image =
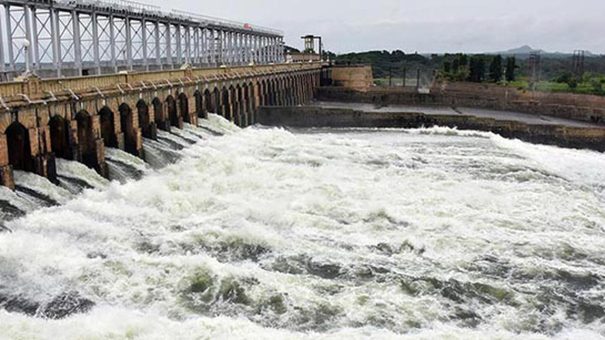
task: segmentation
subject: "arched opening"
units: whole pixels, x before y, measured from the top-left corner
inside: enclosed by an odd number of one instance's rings
[[[285,103],[283,103],[287,106],[291,106],[292,102],[291,83],[291,78],[289,77],[284,79],[285,91]]]
[[[259,101],[258,106],[264,106],[265,104],[265,99],[264,86],[264,82],[257,82],[258,94],[259,94],[258,99]]]
[[[233,105],[234,103],[234,120],[235,124],[239,126],[243,126],[244,122],[244,110],[243,112],[244,105],[243,90],[238,83],[235,88],[235,99]]]
[[[180,121],[177,110],[177,105],[176,101],[173,96],[172,97],[171,95],[167,97],[166,102],[168,110],[168,114],[170,122],[172,126],[180,127]]]
[[[273,104],[272,87],[271,81],[267,81],[265,85],[266,96],[265,101],[265,105],[270,106],[274,105]]]
[[[226,118],[233,122],[234,120],[234,116],[237,111],[235,111],[236,105],[235,106],[237,98],[236,97],[236,91],[235,87],[231,86],[229,88],[229,94],[230,102],[231,106],[229,110],[229,116],[227,117]]]
[[[254,85],[253,83],[249,83],[248,86],[247,99],[248,97],[247,106],[248,104],[247,109],[249,112],[253,110],[255,107],[256,99]]]
[[[68,121],[59,115],[55,115],[50,119],[49,123],[51,142],[51,149],[55,156],[61,158],[71,160],[73,159],[73,151],[71,146],[70,137],[70,127]]]
[[[14,170],[33,171],[34,166],[31,151],[31,147],[29,135],[29,131],[23,125],[16,121],[11,124],[5,131],[7,142],[9,158],[9,164],[12,165]]]
[[[124,134],[124,147],[126,151],[135,155],[139,154],[137,149],[137,128],[139,128],[135,126],[135,123],[132,110],[128,104],[122,103],[119,107],[120,120],[121,124],[122,131]]]
[[[204,92],[204,109],[206,113],[216,113],[212,96],[212,94],[207,88]]]
[[[221,103],[221,90],[217,87],[215,87],[213,92],[212,93],[212,104],[214,107],[214,113],[220,114],[219,109],[220,111]]]
[[[144,100],[140,99],[136,104],[139,121],[139,125],[142,131],[142,135],[147,138],[156,139],[155,125],[151,119],[149,111],[149,107]]]
[[[94,167],[95,165],[94,140],[92,128],[92,119],[87,111],[81,110],[76,116],[77,126],[78,146],[79,152],[82,158],[82,162],[86,165],[90,167]]]
[[[158,128],[165,131],[170,131],[170,126],[165,120],[163,110],[163,105],[162,101],[158,98],[157,97],[152,100],[152,105],[154,113],[154,120],[157,127]]]
[[[205,109],[201,92],[198,90],[194,92],[195,103],[196,105],[196,113],[199,118],[207,118],[207,112]]]
[[[179,113],[184,122],[191,123],[188,98],[185,94],[186,93],[180,93],[178,99],[179,97]],[[179,125],[175,125],[179,127],[181,126]]]
[[[225,88],[222,89],[222,93],[221,100],[222,100],[220,114],[227,119],[229,119],[230,115],[230,109],[229,98],[230,94],[228,90]]]
[[[118,141],[115,133],[115,129],[114,114],[109,108],[105,106],[99,111],[101,130],[101,135],[104,140],[105,145],[109,147],[118,147]]]

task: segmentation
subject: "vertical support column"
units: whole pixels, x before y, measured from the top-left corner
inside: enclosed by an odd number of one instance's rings
[[[205,54],[206,54],[205,60],[208,64],[209,67],[213,62],[213,54],[214,42],[214,35],[213,30],[206,30],[205,36],[206,48]]]
[[[5,19],[8,41],[8,45],[7,43],[8,48],[9,68],[10,71],[15,71],[14,56],[13,46],[13,42],[12,25],[11,20],[10,5],[5,5]]]
[[[200,37],[200,45],[201,49],[199,57],[199,62],[200,66],[204,66],[204,65],[206,61],[206,53],[207,47],[206,49],[207,37],[206,35],[207,33],[205,28],[201,28],[199,31]]]
[[[203,47],[202,48],[201,32],[201,28],[197,26],[193,28],[194,30],[193,44],[194,50],[194,57],[193,64],[198,65],[198,67],[201,63],[201,51]]]
[[[115,23],[113,15],[110,15],[109,19],[110,37],[110,51],[111,63],[114,69],[114,72],[117,73],[118,71],[118,67],[116,58],[116,54],[115,43],[111,43],[111,42],[115,42],[116,35],[115,34]]]
[[[142,48],[142,52],[143,64],[146,71],[149,71],[148,55],[148,51],[147,47],[148,43],[147,30],[147,23],[146,19],[143,18],[141,21],[141,30]]]
[[[241,63],[238,59],[237,54],[238,50],[241,45],[241,42],[237,40],[238,34],[239,33],[233,33],[234,35],[234,40],[233,38],[234,43],[232,49],[232,63],[236,65],[242,64]]]
[[[241,59],[238,54],[239,54],[239,50],[241,49],[241,36],[242,34],[238,32],[234,32],[233,34],[232,59],[233,64],[238,65],[242,64],[241,63]]]
[[[207,31],[207,38],[206,42],[207,46],[206,45],[207,49],[206,54],[207,52],[207,58],[208,66],[211,66],[214,62],[214,54],[215,42],[214,29],[213,31],[212,29]]]
[[[59,24],[58,19],[59,21],[59,13],[54,9],[50,9],[49,15],[51,16],[50,20],[51,24],[51,37],[53,53],[53,64],[57,72],[57,77],[61,77],[61,67],[62,69],[61,60],[61,49],[60,44],[61,46],[58,29]]]
[[[79,26],[80,22],[79,21],[79,17],[77,11],[73,10],[72,13],[73,37],[74,56],[75,60],[74,60],[76,68],[78,71],[78,76],[82,75],[82,63],[81,42],[81,38]]]
[[[37,19],[36,8],[32,6],[30,7],[31,23],[31,30],[30,34],[28,38],[32,43],[33,49],[33,53],[30,53],[30,64],[32,59],[34,60],[33,67],[33,69],[40,69],[41,65],[39,53],[39,49],[38,28],[37,29],[38,20]],[[28,23],[28,31],[30,26]]]
[[[266,63],[269,64],[270,62],[271,51],[270,46],[270,39],[269,37],[265,37],[265,53]]]
[[[125,38],[127,65],[129,70],[133,70],[132,51],[132,46],[131,25],[131,21],[130,17],[127,16],[125,19]]]
[[[273,48],[272,37],[268,37],[267,39],[268,61],[269,63],[273,63],[273,52],[274,54]]]
[[[226,49],[226,53],[228,56],[228,61],[227,61],[229,65],[232,65],[236,63],[236,58],[235,51],[237,47],[237,33],[235,32],[228,32],[227,39]]]
[[[233,55],[234,37],[235,33],[233,32],[226,32],[226,58],[226,62],[229,66],[233,64]]]
[[[6,68],[5,62],[4,51],[4,46],[3,29],[1,24],[0,27],[0,72],[5,72]],[[9,80],[7,79],[6,79],[4,80]]]
[[[177,23],[175,26],[176,40],[176,54],[177,54],[176,58],[177,68],[179,68],[182,64],[182,51],[181,30],[181,25]]]
[[[264,64],[263,53],[263,41],[264,37],[260,36],[258,38],[258,59],[260,64]]]
[[[275,63],[275,38],[273,37],[271,37],[269,41],[270,46],[269,51],[270,49],[270,61],[271,63]]]
[[[99,46],[98,23],[97,13],[94,11],[91,15],[92,34],[93,46],[93,54],[95,67],[97,70],[97,74],[101,74],[100,57]]]
[[[282,61],[282,53],[283,55],[282,48],[282,44],[281,37],[280,37],[278,38],[277,39],[276,49],[277,51],[277,59],[278,63],[281,63]]]
[[[171,30],[172,26],[171,23],[166,23],[166,30],[167,28],[166,35],[166,52],[168,65],[169,65],[172,70],[173,67],[172,44],[172,35]]]
[[[215,44],[216,54],[215,59],[216,57],[217,66],[221,65],[222,63],[222,59],[223,37],[223,33],[221,30],[217,30],[216,33],[216,37]]]
[[[253,49],[252,62],[256,64],[258,62],[257,58],[258,48],[258,36],[255,35],[253,39]]]
[[[160,29],[160,25],[159,21],[155,21],[157,22],[154,22],[154,33],[156,44],[156,49],[155,54],[156,64],[160,67],[158,68],[163,69],[163,66],[161,58],[161,48]]]
[[[185,32],[185,63],[191,64],[192,63],[191,58],[191,27],[189,26],[184,26]]]
[[[248,61],[248,45],[247,47],[248,41],[248,34],[242,34],[242,44],[241,48],[242,60],[242,64],[247,65]]]
[[[29,6],[24,6],[23,9],[23,14],[26,27],[25,33],[26,39],[30,42],[30,46],[32,45],[31,43],[33,42],[32,38],[33,34],[31,33],[32,29],[29,12]],[[25,62],[28,62],[30,66],[33,64],[33,53],[30,51],[27,56],[27,61]]]

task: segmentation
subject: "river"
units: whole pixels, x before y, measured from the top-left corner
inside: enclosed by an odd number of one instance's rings
[[[108,182],[75,162],[59,162],[62,187],[53,187],[37,176],[17,173],[21,192],[0,191],[6,231],[0,237],[0,339],[505,339],[604,339],[605,327],[605,154],[530,144],[487,133],[440,128],[405,130],[392,129],[302,130],[254,127],[240,129],[212,114],[211,119],[177,134],[163,134],[159,141],[145,141],[146,152],[152,160],[149,165],[114,150],[107,152],[114,181]],[[31,190],[44,193],[33,199]]]

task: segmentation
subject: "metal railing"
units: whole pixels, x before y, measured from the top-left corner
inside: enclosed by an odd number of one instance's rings
[[[54,0],[58,3],[64,5],[79,5],[79,4],[96,6],[101,7],[107,7],[111,8],[143,13],[162,13],[160,6],[151,5],[134,1],[124,0],[58,0]]]
[[[219,26],[225,26],[237,29],[242,29],[249,30],[253,32],[258,32],[268,34],[279,35],[283,35],[283,31],[256,25],[220,18],[198,14],[180,10],[174,10],[170,10],[174,15],[203,23],[212,24]]]

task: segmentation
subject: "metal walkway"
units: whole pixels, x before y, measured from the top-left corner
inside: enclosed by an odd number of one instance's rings
[[[283,32],[258,26],[174,10],[170,13],[162,12],[159,7],[123,0],[106,0],[102,1],[84,0],[73,1],[59,0],[0,0],[0,10],[4,9],[4,16],[0,16],[0,75],[2,80],[10,80],[19,75],[26,69],[26,57],[33,71],[41,77],[58,77],[114,73],[124,70],[165,70],[179,68],[184,64],[201,67],[208,66],[283,63]],[[27,54],[24,43],[27,39],[31,44]]]

